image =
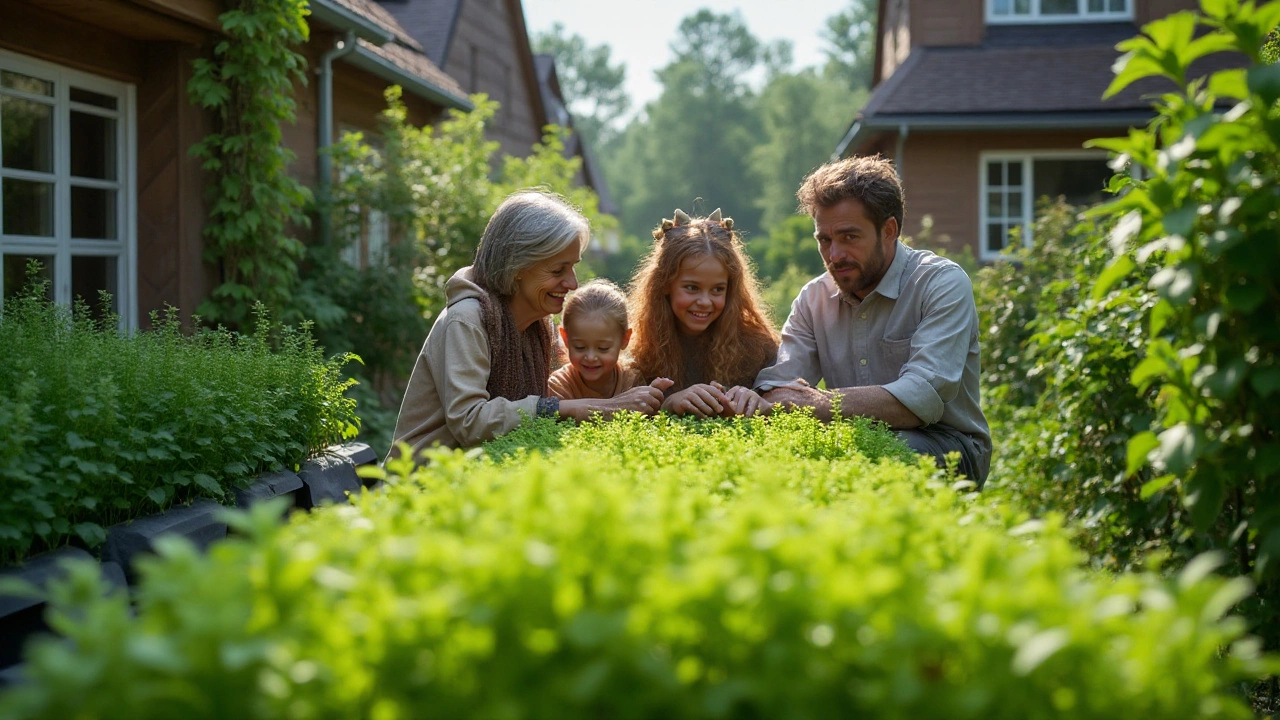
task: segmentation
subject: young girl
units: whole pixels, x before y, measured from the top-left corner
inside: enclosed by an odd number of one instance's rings
[[[611,398],[629,389],[645,384],[644,378],[633,369],[619,363],[620,356],[627,347],[631,337],[625,297],[615,284],[597,278],[581,286],[569,297],[564,306],[560,336],[567,351],[569,362],[554,372],[548,380],[548,389],[560,399]]]
[[[655,245],[634,277],[629,304],[637,333],[631,352],[634,366],[644,378],[666,377],[674,381],[662,408],[678,414],[690,413],[700,417],[767,412],[771,406],[750,389],[760,370],[775,363],[779,338],[768,319],[754,275],[750,272],[741,240],[733,230],[733,222],[717,210],[707,217],[694,219],[677,209],[673,220],[666,220],[654,231]]]

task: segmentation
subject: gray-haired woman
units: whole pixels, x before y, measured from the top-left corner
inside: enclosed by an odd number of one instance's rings
[[[470,447],[516,428],[523,415],[585,419],[594,411],[607,415],[621,409],[653,414],[664,399],[660,388],[645,385],[609,399],[558,401],[547,390],[554,341],[548,316],[561,311],[566,294],[578,287],[574,269],[589,238],[588,220],[559,198],[536,191],[521,191],[508,196],[491,217],[477,249],[474,264],[455,273],[446,284],[446,309],[437,317],[415,364],[398,418],[394,436],[396,444],[407,443],[415,454],[436,444],[447,447]]]

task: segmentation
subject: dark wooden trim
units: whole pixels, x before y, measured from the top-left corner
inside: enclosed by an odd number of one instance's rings
[[[114,33],[104,33],[102,28],[45,9],[21,2],[13,2],[5,8],[4,21],[0,23],[0,47],[76,69],[130,83],[138,83],[146,74],[145,51],[142,43]]]

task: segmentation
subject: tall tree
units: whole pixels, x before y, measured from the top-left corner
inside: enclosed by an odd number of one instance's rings
[[[760,182],[756,203],[762,213],[761,226],[768,232],[795,213],[797,204],[795,193],[803,177],[815,168],[828,160],[849,120],[866,99],[866,90],[850,91],[842,80],[818,74],[811,68],[797,73],[776,74],[762,90],[756,106],[763,124],[764,140],[751,150],[751,164]]]
[[[707,211],[721,205],[743,228],[757,228],[760,214],[755,202],[760,187],[749,163],[751,148],[761,141],[761,128],[752,93],[745,79],[761,63],[763,46],[748,30],[740,14],[719,14],[703,9],[683,19],[671,44],[673,60],[656,73],[663,87],[660,97],[646,106],[644,113],[633,121],[606,159],[610,185],[621,206],[624,229],[643,238],[654,225],[678,206],[692,212]]]
[[[848,5],[841,11],[827,20],[821,36],[827,46],[824,50],[828,59],[826,73],[830,76],[844,79],[850,89],[864,89],[870,86],[875,50],[877,10],[876,0],[850,0]]]
[[[611,64],[611,49],[608,45],[590,46],[581,35],[568,34],[563,24],[555,23],[550,30],[536,35],[533,43],[535,52],[552,54],[555,58],[557,74],[577,128],[594,148],[609,142],[618,131],[617,122],[630,108],[630,99],[625,91],[626,66],[622,64]]]

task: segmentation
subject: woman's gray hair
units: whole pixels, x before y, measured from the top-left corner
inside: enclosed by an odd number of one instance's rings
[[[589,223],[585,217],[560,196],[535,190],[521,190],[508,196],[490,218],[477,249],[472,272],[473,280],[499,296],[510,297],[516,293],[516,275],[536,263],[555,256],[576,241],[584,248],[589,240]]]

